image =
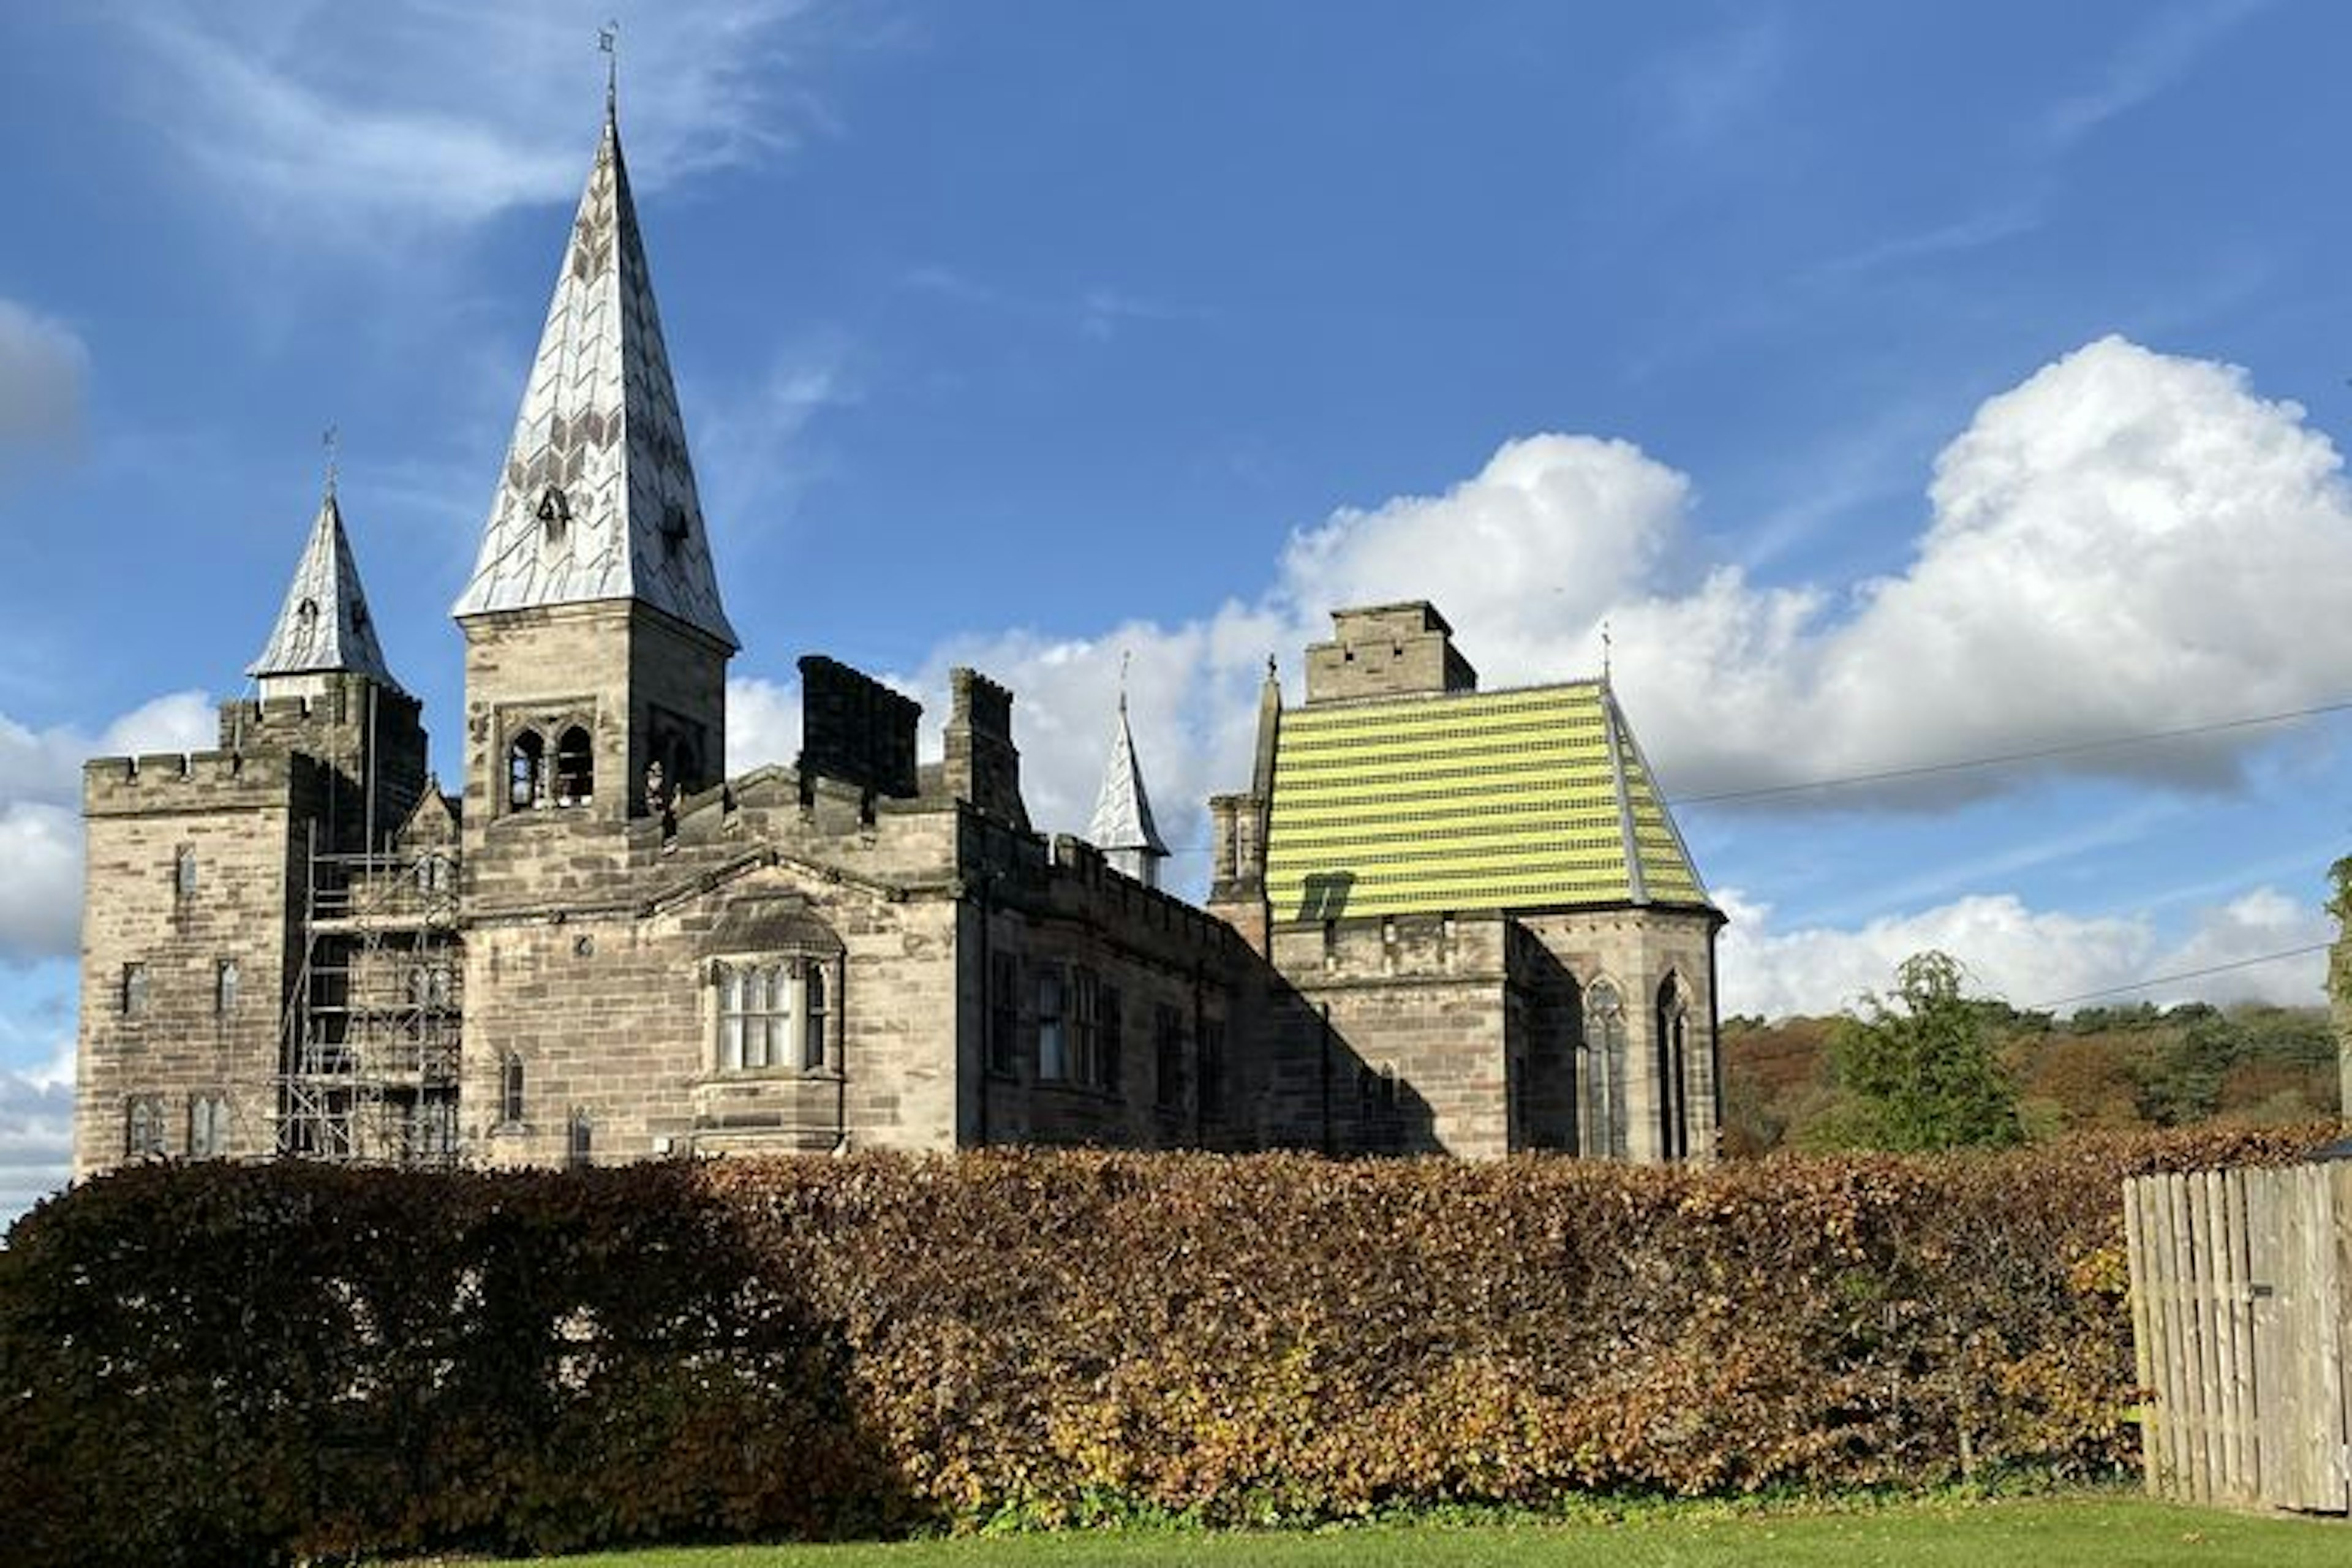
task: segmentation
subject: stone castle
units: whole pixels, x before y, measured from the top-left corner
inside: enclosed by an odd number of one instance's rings
[[[915,701],[827,658],[800,660],[804,738],[797,763],[724,779],[726,665],[740,645],[714,571],[614,119],[608,110],[472,576],[453,610],[466,642],[463,791],[450,796],[429,776],[421,709],[385,665],[331,485],[245,697],[222,707],[217,751],[89,763],[76,1173],[153,1155],[546,1165],[744,1151],[946,1150],[1006,1142],[1493,1155],[1537,1148],[1642,1161],[1712,1158],[1718,1116],[1714,909],[1605,679],[1482,693],[1444,617],[1424,602],[1343,610],[1307,657],[1304,705],[1286,709],[1270,665],[1248,787],[1211,801],[1213,868],[1205,908],[1160,889],[1160,842],[1121,705],[1095,823],[1086,839],[1034,832],[1024,806],[1011,693],[971,669],[953,672],[942,756],[919,759]]]

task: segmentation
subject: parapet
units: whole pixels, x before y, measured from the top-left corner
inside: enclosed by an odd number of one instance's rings
[[[285,797],[290,776],[289,760],[282,753],[252,754],[224,751],[186,753],[154,753],[90,759],[83,767],[84,815],[95,816],[249,806]]]

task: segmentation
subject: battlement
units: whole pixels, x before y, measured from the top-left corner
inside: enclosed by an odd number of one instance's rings
[[[1234,931],[1225,921],[1177,896],[1146,885],[1113,868],[1100,848],[1067,834],[1053,834],[1046,846],[1057,902],[1076,904],[1078,917],[1104,929],[1118,929],[1132,942],[1152,932],[1154,944],[1164,939],[1201,956],[1223,953],[1234,940]]]
[[[291,759],[284,753],[242,753],[229,750],[187,753],[153,753],[91,759],[84,764],[83,798],[85,815],[91,816],[250,806],[285,798],[291,780]]]
[[[415,727],[421,721],[422,701],[409,694],[359,675],[332,673],[314,677],[320,688],[313,692],[229,700],[218,709],[220,745],[224,751],[248,751],[257,744],[316,742],[317,738],[336,728],[362,729],[369,721],[368,695],[373,690],[376,700],[375,724],[385,733]]]

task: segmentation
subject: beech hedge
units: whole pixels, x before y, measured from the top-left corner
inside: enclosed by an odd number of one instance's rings
[[[2133,1173],[2294,1161],[2333,1135],[2315,1127],[2090,1139],[1992,1156],[1808,1158],[1666,1170],[1536,1157],[1493,1163],[1053,1152],[661,1163],[574,1173],[437,1174],[288,1163],[142,1165],[85,1184],[18,1221],[0,1258],[0,1520],[11,1559],[26,1563],[227,1563],[459,1547],[548,1552],[635,1541],[843,1536],[1158,1508],[1215,1522],[1337,1517],[1430,1502],[1545,1504],[1569,1492],[1727,1493],[1767,1489],[1937,1485],[1990,1466],[2096,1478],[2135,1464],[2137,1443],[2118,1183]]]

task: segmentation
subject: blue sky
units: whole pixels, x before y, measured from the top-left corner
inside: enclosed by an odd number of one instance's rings
[[[1620,691],[1671,793],[1706,796],[2209,725],[2352,700],[2352,500],[2336,468],[2352,415],[2352,222],[2324,173],[2352,131],[2339,77],[2352,21],[2315,0],[2049,5],[962,5],[600,4],[16,7],[0,25],[0,146],[12,212],[0,264],[0,1205],[53,1182],[70,1068],[79,759],[95,750],[200,745],[268,629],[320,490],[322,428],[341,429],[341,496],[391,663],[426,704],[443,776],[455,777],[460,641],[446,613],[470,565],[602,106],[598,24],[621,20],[623,128],[729,607],[748,646],[734,668],[732,763],[792,756],[794,658],[819,649],[903,681],[938,715],[949,664],[970,660],[1014,686],[1032,811],[1048,828],[1083,828],[1126,651],[1140,752],[1172,841],[1197,847],[1203,795],[1241,783],[1255,674],[1351,600],[1433,596],[1491,685],[1591,673],[1609,622]],[[1831,1009],[1922,945],[1949,947],[1986,987],[2029,1005],[2320,942],[2324,868],[2346,850],[2348,717],[2333,714],[1993,767],[1685,806],[1682,826],[1725,907],[1727,1007]],[[2317,1000],[2309,954],[2153,992]]]

